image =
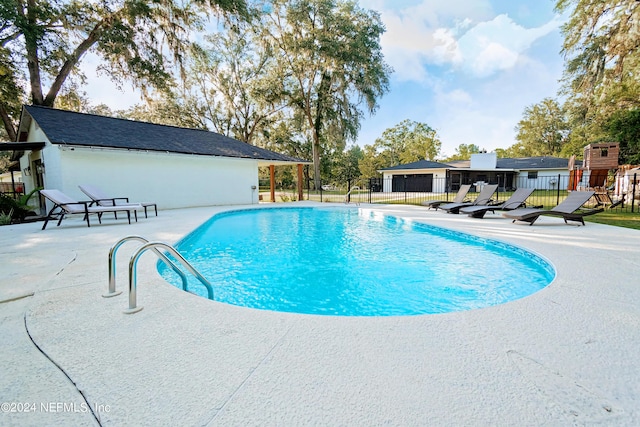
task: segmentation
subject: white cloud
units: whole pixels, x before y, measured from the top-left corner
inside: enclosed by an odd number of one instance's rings
[[[442,104],[446,103],[448,107],[454,106],[458,107],[463,106],[470,106],[473,102],[473,97],[467,92],[463,90],[459,89],[454,90],[449,92],[436,95],[436,102],[442,105]]]
[[[443,156],[451,155],[460,144],[475,144],[484,149],[506,148],[515,143],[515,126],[521,118],[524,108],[556,94],[564,63],[559,54],[562,42],[558,29],[564,19],[557,17],[553,18],[553,5],[533,0],[522,0],[522,4],[492,1],[428,0],[363,0],[370,3],[376,1],[388,31],[381,40],[385,58],[396,69],[391,82],[391,92],[380,100],[380,109],[374,118],[364,121],[358,144],[370,144],[386,129],[407,118],[425,123],[437,130],[442,142]],[[497,13],[493,7],[503,7]]]
[[[381,42],[386,61],[395,69],[394,77],[402,81],[429,82],[429,65],[445,66],[450,65],[455,70],[460,70],[473,77],[483,78],[515,66],[520,55],[524,52],[538,39],[557,29],[561,22],[557,17],[541,26],[533,28],[525,28],[515,22],[506,14],[492,15],[489,1],[476,1],[472,2],[456,0],[425,1],[419,4],[401,9],[386,8],[382,0],[368,0],[360,3],[365,7],[376,8],[380,13],[387,30],[381,38]]]
[[[466,72],[478,77],[486,77],[498,71],[514,67],[520,55],[528,49],[536,40],[547,35],[559,27],[560,21],[555,18],[549,22],[537,28],[527,29],[519,25],[506,15],[502,14],[490,21],[480,23],[468,31],[459,39],[457,45],[460,53],[455,64]]]
[[[429,117],[429,124],[436,128],[443,143],[442,147],[444,156],[453,154],[460,144],[475,144],[490,151],[496,148],[507,148],[515,143],[515,126],[521,118],[525,107],[536,103],[545,97],[553,97],[557,89],[557,83],[562,71],[562,62],[558,60],[555,64],[543,63],[526,56],[521,56],[514,67],[502,73],[499,78],[488,79],[469,85],[465,91],[459,88],[452,90],[445,86],[434,93],[431,103],[433,115]]]
[[[404,81],[428,82],[428,72],[424,64],[430,63],[443,64],[458,58],[456,43],[456,32],[468,26],[472,19],[488,16],[489,2],[484,0],[477,0],[471,3],[459,0],[434,0],[399,9],[397,2],[377,0],[367,0],[359,2],[362,7],[378,10],[387,29],[380,39],[386,61],[395,69],[394,77]]]
[[[441,28],[436,30],[434,33],[434,38],[440,42],[433,50],[433,60],[436,64],[457,63],[462,62],[462,56],[458,46],[458,43],[455,37],[455,31],[448,29]]]

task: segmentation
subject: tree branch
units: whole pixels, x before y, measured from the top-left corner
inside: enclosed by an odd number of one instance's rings
[[[75,66],[77,65],[81,58],[99,39],[106,28],[111,25],[114,15],[111,15],[98,23],[89,34],[76,48],[69,58],[65,61],[50,88],[43,105],[52,106],[62,86]]]
[[[14,32],[14,33],[7,36],[2,39],[0,39],[0,46],[5,46],[6,44],[19,38],[22,33],[19,31]]]
[[[0,116],[10,140],[15,141],[17,140],[17,133],[12,120],[8,112],[4,102],[0,102]]]

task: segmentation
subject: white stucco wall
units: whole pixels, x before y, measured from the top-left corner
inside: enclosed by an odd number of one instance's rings
[[[76,199],[87,200],[87,196],[79,190],[78,185],[87,184],[98,186],[106,193],[114,197],[128,197],[133,202],[156,202],[159,209],[232,204],[250,204],[258,202],[258,191],[251,188],[258,185],[258,165],[256,160],[134,151],[95,149],[54,145],[42,150],[46,160],[45,188],[56,188]]]
[[[557,189],[559,184],[562,189],[566,189],[569,177],[569,171],[566,169],[549,169],[547,170],[538,170],[537,179],[528,179],[528,170],[520,170],[517,179],[516,178],[517,187],[550,190]],[[558,182],[558,176],[560,176],[560,182]]]
[[[49,165],[49,159],[51,160],[50,164],[54,170],[56,167],[56,153],[52,152],[52,148],[47,138],[35,121],[31,121],[28,131],[28,136],[26,142],[45,142],[47,145],[41,150],[32,151],[27,149],[19,160],[20,168],[21,172],[30,167],[30,175],[22,174],[22,179],[25,189],[25,194],[29,193],[37,187],[36,182],[36,171],[34,167],[34,161],[39,160],[45,164],[46,169]],[[38,197],[31,197],[28,204],[37,212],[39,203]]]

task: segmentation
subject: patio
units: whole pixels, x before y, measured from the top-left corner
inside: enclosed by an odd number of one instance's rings
[[[404,317],[360,318],[302,315],[254,310],[210,301],[181,291],[164,282],[155,271],[156,257],[144,255],[138,265],[138,303],[144,310],[127,316],[126,268],[135,243],[118,251],[118,289],[126,292],[109,300],[100,296],[107,290],[107,257],[110,246],[124,236],[134,234],[172,244],[224,207],[167,210],[131,225],[105,218],[103,224],[87,228],[81,218],[67,218],[60,226],[41,231],[39,223],[0,227],[0,331],[4,342],[0,356],[0,424],[5,425],[363,425],[640,425],[640,288],[637,284],[640,267],[640,231],[588,223],[585,227],[567,226],[559,218],[542,218],[533,226],[517,224],[492,213],[482,220],[407,205],[363,205],[359,207],[525,246],[552,261],[558,272],[552,285],[526,298],[491,308],[448,314]]]

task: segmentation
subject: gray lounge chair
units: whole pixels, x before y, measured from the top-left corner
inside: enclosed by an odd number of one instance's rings
[[[453,214],[458,214],[461,208],[469,206],[489,205],[492,201],[492,197],[498,188],[498,184],[493,184],[489,185],[485,185],[481,190],[479,194],[476,199],[472,202],[462,203],[449,203],[440,205],[440,209],[441,209]]]
[[[514,210],[525,206],[526,199],[531,195],[535,188],[518,188],[512,195],[511,197],[501,204],[493,205],[485,205],[481,206],[477,205],[464,207],[460,209],[460,212],[466,214],[471,217],[478,218],[483,218],[487,212],[491,211],[493,214],[497,210],[503,210],[505,211]]]
[[[83,192],[88,196],[96,203],[100,206],[131,206],[135,205],[140,206],[144,209],[145,218],[147,218],[147,208],[153,206],[155,211],[155,215],[157,216],[157,207],[156,203],[149,202],[131,203],[128,197],[110,197],[99,188],[92,185],[85,184],[78,186],[82,192]]]
[[[541,216],[553,216],[562,217],[566,223],[569,221],[575,221],[585,225],[584,220],[584,216],[595,214],[603,211],[603,208],[585,209],[580,208],[594,195],[595,191],[574,191],[569,193],[566,199],[553,208],[549,210],[530,208],[526,208],[516,209],[512,211],[503,213],[503,216],[512,219],[512,222],[519,221],[528,222],[530,226]]]
[[[451,203],[462,203],[466,201],[466,196],[470,189],[471,185],[461,185],[456,195],[452,201],[440,200],[435,200],[422,202],[421,205],[426,206],[430,209],[433,208],[438,209],[442,204]]]
[[[54,204],[53,208],[47,214],[42,230],[44,230],[51,219],[58,219],[58,227],[65,216],[72,214],[83,214],[88,227],[90,226],[89,214],[97,214],[99,223],[101,223],[102,214],[106,212],[114,212],[119,211],[127,213],[128,220],[130,225],[130,214],[133,210],[137,222],[137,216],[136,209],[142,208],[140,205],[114,206],[110,207],[92,206],[90,201],[77,201],[58,190],[51,189],[47,190],[40,190],[40,193]]]

